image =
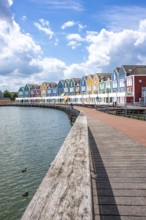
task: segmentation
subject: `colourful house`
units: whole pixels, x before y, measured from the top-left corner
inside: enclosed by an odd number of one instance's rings
[[[64,84],[65,80],[60,80],[57,85],[58,91],[58,95],[60,96],[64,94]]]
[[[57,96],[58,94],[58,90],[57,83],[52,82],[50,83],[49,84],[49,85],[46,91],[48,97],[49,96]]]
[[[80,80],[82,79],[78,78],[73,78],[70,80],[69,87],[69,94],[71,95],[75,95],[80,94]]]
[[[70,87],[69,87],[71,79],[70,81],[70,79],[66,79],[64,82],[64,95],[70,95]]]
[[[40,93],[41,97],[46,97],[47,96],[47,92],[46,92],[48,87],[50,86],[50,82],[43,82],[41,86],[40,84]]]
[[[113,72],[111,77],[112,83],[112,92],[115,93],[119,92],[120,91],[119,87],[120,89],[119,84],[120,86],[119,81],[119,74],[120,68],[118,67],[116,67]]]
[[[93,92],[94,94],[98,94],[99,92],[99,78],[98,74],[95,74],[93,77]]]
[[[88,77],[87,75],[86,84],[86,94],[94,94],[94,80],[93,79],[94,75],[89,75]]]
[[[18,93],[18,97],[21,97],[19,98],[24,97],[24,87],[23,86],[19,88]]]
[[[81,79],[80,84],[80,93],[82,94],[86,94],[86,84],[87,76],[83,76]]]
[[[24,97],[40,97],[40,86],[36,84],[26,84],[24,88]]]
[[[142,88],[146,87],[146,66],[142,65],[138,65],[136,66],[131,66],[130,71],[125,74],[127,74],[126,81],[126,97],[127,103],[132,103],[141,102],[142,92]]]
[[[111,84],[110,86],[111,82],[111,74],[109,73],[102,73],[104,74],[100,74],[99,77],[99,94],[109,93],[111,90]],[[108,82],[108,83],[105,82],[109,81]]]

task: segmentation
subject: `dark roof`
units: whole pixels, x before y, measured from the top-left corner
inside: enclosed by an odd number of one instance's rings
[[[81,79],[82,78],[72,78],[73,81],[77,83],[79,83]]]
[[[146,74],[146,65],[123,65],[123,69],[124,68],[126,73],[128,73],[128,75],[138,75],[143,74],[141,75]]]
[[[120,67],[117,67],[115,68],[118,73],[120,71]]]
[[[96,73],[96,74],[99,78],[99,80],[103,79],[104,81],[108,79],[109,77],[111,80],[111,75],[113,74],[109,73]]]
[[[27,84],[30,88],[31,89],[39,89],[41,87],[39,85],[35,84]]]

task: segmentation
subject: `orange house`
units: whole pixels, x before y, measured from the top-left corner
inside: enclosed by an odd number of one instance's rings
[[[41,86],[40,87],[40,91],[41,97],[46,97],[47,96],[46,92],[47,88],[51,85],[50,84],[49,82],[43,82]]]

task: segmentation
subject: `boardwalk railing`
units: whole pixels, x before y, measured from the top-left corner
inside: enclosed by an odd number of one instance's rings
[[[141,120],[146,120],[146,108],[142,108],[128,107],[122,108],[124,107],[115,107],[103,105],[99,105],[101,106],[95,106],[95,107],[98,111],[102,111],[109,114],[113,114],[115,115],[127,117]]]

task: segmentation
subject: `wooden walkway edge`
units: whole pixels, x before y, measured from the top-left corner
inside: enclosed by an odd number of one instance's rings
[[[84,114],[80,113],[75,123],[56,157],[49,170],[42,182],[36,193],[28,206],[21,220],[71,220],[91,220],[92,218],[91,186],[89,159],[88,131],[87,126],[87,120]]]

